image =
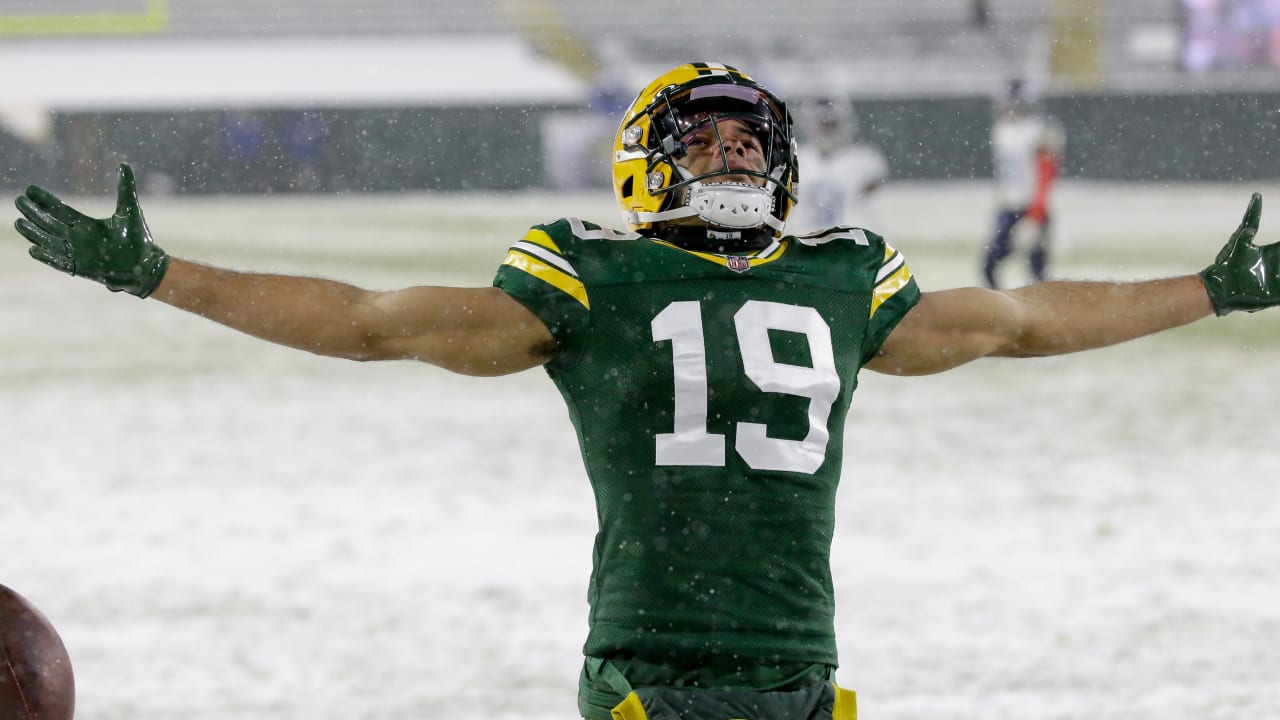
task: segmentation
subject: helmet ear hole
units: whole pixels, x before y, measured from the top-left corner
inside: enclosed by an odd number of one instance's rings
[[[633,187],[634,183],[634,177],[628,176],[622,183],[620,189],[620,193],[623,198],[631,198],[634,193]]]

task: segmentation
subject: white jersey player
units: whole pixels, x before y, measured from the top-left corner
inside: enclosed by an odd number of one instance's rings
[[[998,287],[996,272],[1001,262],[1013,252],[1014,229],[1023,225],[1034,225],[1032,246],[1028,253],[1029,272],[1033,281],[1040,282],[1046,280],[1049,257],[1050,225],[1049,201],[1051,187],[1058,176],[1065,139],[1060,125],[1053,119],[1035,112],[1025,97],[1020,82],[1010,83],[1009,97],[999,106],[993,126],[991,138],[997,208],[995,233],[986,248],[983,271],[986,284],[992,288]]]
[[[823,99],[804,107],[808,112],[801,120],[810,130],[805,146],[801,152],[805,159],[800,175],[799,199],[787,228],[789,233],[802,234],[838,226],[861,227],[883,235],[886,231],[873,194],[887,180],[889,168],[883,152],[874,145],[856,142],[856,120],[848,103]]]

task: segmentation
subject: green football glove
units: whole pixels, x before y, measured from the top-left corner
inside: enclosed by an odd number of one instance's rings
[[[1218,254],[1214,263],[1199,273],[1217,315],[1222,316],[1237,310],[1252,312],[1280,304],[1280,242],[1257,247],[1252,242],[1258,228],[1261,212],[1261,194],[1255,193],[1252,197],[1241,224]]]
[[[120,165],[116,211],[112,216],[102,219],[91,218],[63,203],[51,193],[35,185],[28,187],[25,194],[17,198],[15,204],[24,217],[15,221],[15,228],[32,243],[29,253],[34,259],[74,276],[89,278],[105,285],[112,291],[124,291],[142,298],[151,294],[160,282],[169,265],[169,255],[153,243],[139,204],[133,171],[127,163]]]

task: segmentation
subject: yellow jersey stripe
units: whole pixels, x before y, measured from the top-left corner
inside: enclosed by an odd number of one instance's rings
[[[881,305],[895,295],[907,285],[913,277],[907,265],[904,263],[899,266],[897,270],[876,285],[873,291],[869,317],[873,317]]]
[[[522,239],[549,249],[559,255],[563,254],[551,238],[548,233],[540,229],[534,228],[529,231]]]
[[[782,256],[790,245],[789,241],[783,241],[776,244],[771,252],[751,259],[752,265],[767,263],[775,260]]]
[[[897,271],[899,267],[905,263],[905,258],[893,248],[886,246],[884,261],[878,271],[875,280],[876,284]]]
[[[776,244],[769,254],[757,257],[745,256],[732,256],[747,260],[750,268],[776,260],[781,257],[789,246],[789,241],[783,241]],[[661,240],[654,240],[655,243],[685,252],[707,261],[723,266],[728,267],[728,257],[723,255],[702,252],[685,249],[671,243]]]
[[[585,286],[582,282],[559,269],[552,266],[534,257],[511,249],[503,261],[502,265],[508,265],[521,270],[560,290],[573,298],[586,308],[590,309]]]

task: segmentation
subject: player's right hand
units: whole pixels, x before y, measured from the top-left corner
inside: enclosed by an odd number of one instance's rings
[[[169,255],[153,243],[139,204],[133,171],[127,163],[120,165],[116,210],[110,217],[100,219],[92,218],[63,203],[55,195],[35,185],[29,186],[24,195],[17,197],[15,204],[24,217],[15,221],[15,229],[32,243],[29,253],[34,259],[74,276],[89,278],[105,285],[113,291],[123,291],[144,298],[152,293],[163,277],[169,263]]]

